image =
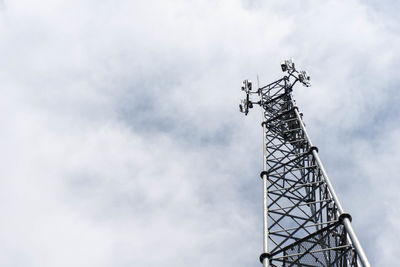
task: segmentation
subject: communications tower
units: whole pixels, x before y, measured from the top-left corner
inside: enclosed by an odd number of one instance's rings
[[[260,260],[264,267],[283,267],[296,266],[319,267],[323,266],[336,267],[359,266],[370,267],[370,264],[351,224],[351,215],[345,212],[335,192],[318,154],[318,148],[312,143],[292,93],[295,84],[301,84],[308,87],[310,79],[306,71],[297,71],[294,63],[290,60],[286,60],[281,65],[284,77],[263,87],[258,86],[258,90],[253,90],[251,81],[245,80],[241,88],[247,95],[238,107],[246,116],[253,105],[260,105],[263,113],[263,170],[260,175],[263,181],[263,215],[264,219],[263,236],[263,252],[260,256]],[[251,96],[257,96],[259,101],[252,101]]]

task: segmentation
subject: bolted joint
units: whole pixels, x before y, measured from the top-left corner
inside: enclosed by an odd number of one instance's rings
[[[268,253],[262,253],[259,258],[261,263],[263,264],[264,260],[264,259],[268,258],[269,260],[271,257],[272,256]]]
[[[352,218],[350,214],[348,213],[344,213],[340,214],[339,218],[338,218],[341,223],[343,223],[343,222],[345,218],[349,219],[350,223],[352,220]]]
[[[267,171],[262,171],[260,174],[261,179],[264,179],[264,175],[266,175],[267,177],[268,173]]]

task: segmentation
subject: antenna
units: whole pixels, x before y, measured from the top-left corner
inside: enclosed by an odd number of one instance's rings
[[[242,89],[246,95],[241,103],[240,110],[247,115],[254,104],[261,106],[263,115],[263,170],[260,175],[263,181],[263,216],[264,220],[263,239],[263,252],[260,256],[260,260],[264,267],[278,267],[297,266],[318,267],[322,266],[337,267],[357,266],[370,267],[370,264],[351,224],[351,215],[345,212],[333,187],[318,154],[318,148],[313,145],[309,136],[293,95],[293,87],[298,82],[307,87],[310,87],[310,77],[306,71],[297,71],[295,65],[292,60],[286,60],[281,63],[281,69],[285,73],[284,77],[261,88],[257,74],[258,88],[256,92],[252,91],[251,81],[245,80],[242,84]],[[258,101],[250,100],[255,94],[259,97]]]

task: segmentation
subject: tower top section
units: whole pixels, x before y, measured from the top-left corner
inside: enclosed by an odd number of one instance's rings
[[[254,104],[262,105],[262,101],[261,96],[264,95],[266,90],[270,90],[271,84],[261,87],[257,88],[257,90],[253,90],[253,85],[251,80],[244,80],[241,86],[241,90],[245,93],[245,97],[240,101],[239,106],[239,110],[246,115],[248,114],[250,109],[253,108]],[[295,66],[295,63],[291,59],[285,60],[281,63],[281,67],[282,71],[287,74],[283,78],[273,83],[285,81],[286,90],[291,90],[295,83],[300,82],[303,86],[310,87],[310,77],[307,71],[298,71]],[[252,95],[257,95],[261,98],[257,101],[252,100]]]

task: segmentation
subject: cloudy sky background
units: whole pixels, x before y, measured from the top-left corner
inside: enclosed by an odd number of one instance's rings
[[[400,4],[395,1],[248,1],[230,0],[116,1],[102,0],[68,1],[56,0],[50,1],[4,0],[0,6],[0,130],[0,241],[0,266],[174,266],[259,266],[258,257],[262,248],[262,191],[259,173],[262,167],[262,136],[259,110],[253,110],[246,118],[237,111],[241,81],[246,78],[255,80],[258,73],[263,85],[281,77],[279,61],[292,57],[299,68],[310,71],[313,87],[296,87],[295,94],[312,140],[319,148],[321,157],[344,207],[353,217],[353,225],[373,266],[395,266],[400,252],[400,179],[400,143],[399,92],[400,22],[398,15]]]

